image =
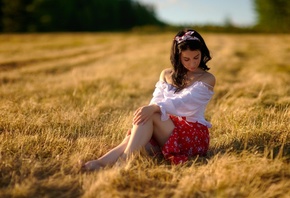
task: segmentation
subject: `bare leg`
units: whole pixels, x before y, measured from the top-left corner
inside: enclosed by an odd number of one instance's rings
[[[119,145],[107,153],[103,156],[96,160],[90,161],[83,165],[82,169],[88,171],[97,170],[105,166],[114,164],[119,158],[126,159],[135,151],[139,150],[147,144],[152,137],[154,137],[160,146],[163,146],[168,139],[175,126],[170,119],[166,121],[161,121],[160,114],[155,113],[144,125],[134,125],[131,131],[131,135],[126,137]]]
[[[124,140],[117,146],[98,159],[86,162],[82,167],[82,170],[85,171],[90,171],[97,170],[108,165],[110,165],[114,164],[123,153],[126,147],[129,140],[130,136],[126,136]]]
[[[123,155],[122,154],[122,158],[126,158],[132,154],[135,151],[140,149],[146,145],[153,136],[157,141],[161,147],[163,146],[168,139],[172,132],[174,128],[175,127],[173,123],[170,119],[166,121],[161,121],[160,116],[160,114],[154,114],[151,119],[150,119],[143,125],[134,125],[131,132],[131,136]]]

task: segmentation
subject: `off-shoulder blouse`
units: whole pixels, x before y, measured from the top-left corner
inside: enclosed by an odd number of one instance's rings
[[[212,96],[214,92],[208,88],[211,86],[201,81],[198,81],[176,93],[175,92],[176,88],[174,86],[163,81],[158,81],[155,86],[155,89],[153,93],[153,97],[150,102],[150,104],[155,104],[159,106],[161,110],[161,120],[164,121],[169,119],[169,115],[174,115],[180,117],[185,117],[188,122],[197,122],[206,126],[210,128],[211,124],[207,121],[205,119],[204,115],[205,109]]]

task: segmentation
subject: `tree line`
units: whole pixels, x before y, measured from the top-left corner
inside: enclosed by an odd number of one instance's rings
[[[41,32],[64,31],[116,31],[129,30],[135,27],[148,26],[165,26],[169,25],[157,19],[153,5],[145,5],[141,4],[135,0],[0,0],[0,32]],[[290,0],[253,0],[257,18],[256,25],[248,30],[253,31],[280,32],[290,32]],[[204,29],[218,29],[222,31],[230,31],[237,27],[216,27],[205,24]]]
[[[290,32],[290,1],[288,0],[254,0],[255,9],[257,14],[257,23],[256,27],[265,31],[270,32]]]
[[[0,17],[1,21],[0,26],[0,31],[5,32],[39,32],[62,31],[97,31],[126,30],[136,26],[153,25],[162,26],[165,24],[156,18],[153,6],[147,5],[143,5],[135,1],[127,0],[0,0]]]

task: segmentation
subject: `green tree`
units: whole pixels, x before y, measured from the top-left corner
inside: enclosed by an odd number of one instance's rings
[[[289,32],[290,30],[290,1],[288,0],[255,0],[255,7],[257,14],[257,27],[258,27],[264,30],[274,32]]]
[[[3,17],[3,13],[2,10],[3,4],[3,0],[0,0],[0,21]],[[3,25],[1,21],[0,22],[0,32],[3,31]]]
[[[28,26],[31,20],[31,13],[29,13],[28,5],[34,0],[12,0],[14,1],[8,0],[1,0],[1,11],[0,20],[1,24],[0,26],[2,31],[11,32],[21,32],[26,30],[26,26]]]
[[[163,23],[156,18],[153,7],[142,5],[134,0],[54,0],[0,0],[1,9],[0,14],[1,20],[2,22],[0,26],[1,30],[7,32],[17,32],[36,31],[40,32],[55,31],[89,31],[126,30],[135,26],[150,25],[163,25]]]

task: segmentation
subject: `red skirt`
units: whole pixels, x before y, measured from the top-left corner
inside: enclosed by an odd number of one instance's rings
[[[207,153],[209,145],[209,131],[207,127],[197,122],[189,122],[182,118],[174,116],[170,116],[170,119],[174,122],[175,127],[171,135],[167,141],[162,148],[162,152],[166,160],[170,160],[172,164],[178,164],[183,163],[187,161],[189,157],[200,155],[204,156]]]
[[[173,164],[179,164],[187,162],[189,157],[193,157],[199,155],[203,156],[207,153],[209,145],[209,131],[207,127],[197,122],[189,122],[182,118],[170,115],[170,119],[174,122],[175,127],[172,133],[167,141],[161,149],[163,155],[165,159],[170,161],[172,165]],[[152,138],[149,143],[153,146],[157,146],[159,144]],[[131,135],[131,130],[128,130],[127,135]]]

